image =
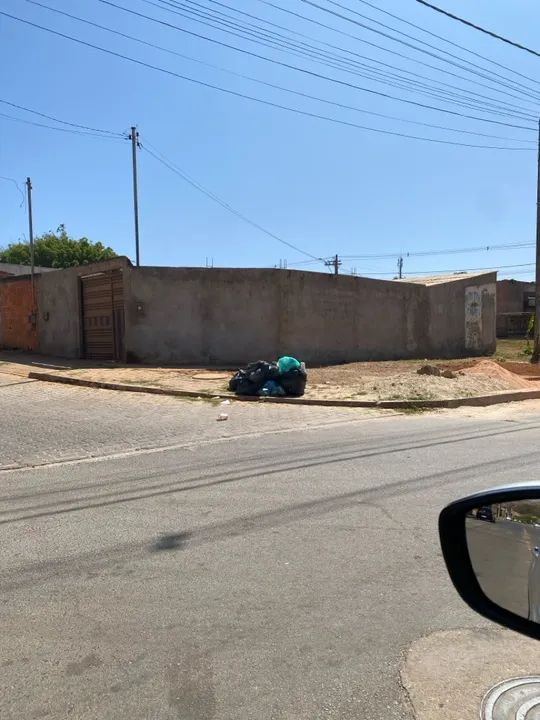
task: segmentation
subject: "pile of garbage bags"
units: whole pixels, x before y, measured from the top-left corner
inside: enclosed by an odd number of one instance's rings
[[[294,396],[298,397],[304,394],[307,378],[305,364],[292,357],[284,356],[276,362],[256,361],[243,368],[238,370],[229,382],[229,390],[238,395],[265,396],[277,397],[282,396]]]

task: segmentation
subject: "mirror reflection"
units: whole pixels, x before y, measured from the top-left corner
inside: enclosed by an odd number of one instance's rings
[[[466,518],[466,532],[468,548],[473,569],[480,585],[487,597],[503,608],[535,622],[540,622],[540,500],[521,500],[502,504],[480,506],[470,511]]]

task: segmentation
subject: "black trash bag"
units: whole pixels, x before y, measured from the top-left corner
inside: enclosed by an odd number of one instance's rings
[[[229,390],[239,395],[256,395],[257,393],[247,374],[244,370],[240,369],[235,374],[229,381]]]
[[[257,361],[237,371],[231,379],[229,383],[229,389],[239,395],[257,395],[259,391],[268,380],[277,379],[279,375],[279,371],[277,363],[269,363],[265,361]]]
[[[278,381],[285,391],[287,395],[299,397],[304,394],[307,381],[307,373],[302,367],[297,369],[293,369],[280,375]]]

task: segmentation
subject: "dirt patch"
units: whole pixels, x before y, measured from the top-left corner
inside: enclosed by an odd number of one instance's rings
[[[500,362],[501,367],[505,368],[511,372],[521,376],[535,376],[540,377],[540,365],[536,364],[532,364],[529,362]]]
[[[374,400],[424,400],[451,399],[503,392],[526,386],[530,390],[532,384],[516,376],[517,384],[510,373],[511,378],[502,378],[476,373],[462,372],[452,379],[428,375],[419,375],[415,372],[401,373],[392,376],[378,377],[369,376],[357,377],[355,382],[347,385],[315,384],[309,385],[306,395],[325,399],[340,398]]]
[[[513,388],[518,389],[531,388],[531,383],[522,376],[515,373],[493,361],[489,360],[481,360],[474,365],[462,371],[464,375],[487,378],[504,384],[508,389]]]
[[[520,389],[533,389],[530,381],[493,361],[485,359],[467,359],[453,361],[437,362],[436,366],[442,370],[449,369],[458,375],[453,379],[427,375],[418,375],[418,369],[425,363],[420,361],[364,362],[308,370],[309,376],[306,396],[327,399],[400,400],[450,399],[496,393]],[[510,363],[519,366],[526,363]]]

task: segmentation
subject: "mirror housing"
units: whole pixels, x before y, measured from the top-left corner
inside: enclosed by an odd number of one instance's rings
[[[451,579],[459,595],[470,607],[481,615],[501,625],[533,638],[540,639],[540,621],[536,622],[527,617],[518,614],[503,606],[487,595],[478,579],[480,574],[478,567],[474,567],[467,535],[475,522],[484,531],[493,533],[503,522],[510,526],[515,524],[506,514],[498,524],[490,513],[490,508],[497,505],[507,507],[519,502],[538,501],[540,508],[540,484],[527,484],[499,488],[472,495],[456,501],[445,507],[439,515],[439,533],[443,556]],[[483,551],[491,554],[495,562],[498,557],[495,543],[490,544],[487,538]],[[512,578],[501,576],[501,588],[505,585],[511,584]],[[529,527],[537,527],[528,520],[527,531]]]

